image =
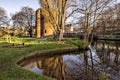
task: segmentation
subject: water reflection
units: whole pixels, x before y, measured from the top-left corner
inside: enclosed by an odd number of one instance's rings
[[[58,80],[65,80],[65,75],[66,77],[65,71],[66,71],[65,67],[65,63],[63,61],[63,57],[61,56],[56,56],[58,57],[53,57],[41,58],[37,60],[37,64],[38,68],[43,69],[43,74],[57,79]]]
[[[90,50],[82,52],[77,52],[78,54],[73,53],[73,54],[58,55],[50,57],[51,56],[45,56],[38,58],[37,57],[36,63],[34,69],[37,67],[37,69],[33,71],[38,72],[40,71],[38,70],[43,70],[39,73],[41,73],[48,76],[55,78],[58,80],[120,80],[120,49],[119,42],[103,42],[99,41],[101,42],[95,42],[90,46]],[[33,70],[33,67],[30,67],[31,70]],[[25,67],[30,65],[31,64],[24,66]],[[27,68],[28,70],[28,67]]]
[[[120,52],[119,48],[119,44],[115,44],[114,42],[114,44],[102,43],[100,44],[102,44],[101,47],[98,48],[96,45],[96,50],[97,52],[96,53],[99,57],[102,63],[108,65],[117,65],[119,62],[119,56]]]

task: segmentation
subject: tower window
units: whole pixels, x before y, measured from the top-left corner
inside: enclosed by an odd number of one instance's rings
[[[46,29],[45,32],[46,33],[47,33]]]

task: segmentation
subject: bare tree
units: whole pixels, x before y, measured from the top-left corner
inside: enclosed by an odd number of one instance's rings
[[[10,25],[9,22],[10,24],[10,19],[8,17],[5,9],[1,7],[0,8],[0,27],[7,27],[5,28],[0,28],[0,32],[1,32],[3,37],[4,35],[7,39],[8,42],[9,30],[6,30],[6,28]]]
[[[119,3],[115,5],[115,10],[116,10],[115,14],[116,18],[115,20],[116,24],[116,28],[119,30],[120,30],[120,26],[119,28],[120,22],[120,3]]]
[[[12,17],[13,22],[14,26],[21,27],[25,27],[29,33],[30,37],[32,37],[33,26],[35,26],[35,12],[32,8],[28,7],[22,7],[20,11],[15,13]]]
[[[84,34],[85,32],[84,37],[85,42],[88,42],[89,34],[94,34],[94,33],[98,27],[96,27],[96,22],[99,18],[102,12],[108,8],[108,6],[115,0],[78,0],[79,12],[79,14],[80,12],[82,16],[83,14],[82,18],[83,16],[83,20],[81,21],[84,21],[84,27],[83,25],[84,29]]]
[[[4,26],[9,24],[9,19],[4,8],[0,7],[0,26]]]
[[[102,37],[102,34],[104,38],[107,34],[108,35],[111,37],[113,37],[111,35],[115,35],[113,36],[114,38],[119,36],[119,28],[120,30],[119,26],[120,22],[119,20],[120,16],[119,18],[120,10],[120,5],[118,2],[117,4],[110,6],[108,7],[110,8],[108,8],[102,12],[99,18],[99,20],[97,20],[97,26],[100,28],[97,28],[98,32],[97,35],[99,33]]]
[[[66,23],[66,21],[73,13],[74,15],[74,12],[78,11],[74,9],[71,11],[70,10],[68,15],[68,9],[70,9],[72,7],[76,7],[75,2],[76,4],[76,0],[40,0],[40,2],[41,8],[45,9],[48,14],[49,12],[49,16],[50,15],[48,19],[49,19],[50,23],[53,25],[55,36],[56,34],[55,38],[59,40],[59,41],[63,39],[64,27]]]

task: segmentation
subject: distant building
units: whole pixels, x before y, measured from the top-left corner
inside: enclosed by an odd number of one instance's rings
[[[3,36],[1,32],[0,33],[0,37],[2,37]]]
[[[2,37],[8,32],[5,31],[5,27],[0,27],[0,37]]]
[[[74,29],[72,25],[70,24],[69,24],[65,26],[64,33],[73,33]]]

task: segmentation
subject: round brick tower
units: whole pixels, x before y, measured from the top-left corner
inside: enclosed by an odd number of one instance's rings
[[[39,8],[36,12],[36,37],[39,38],[41,37],[41,12]]]

